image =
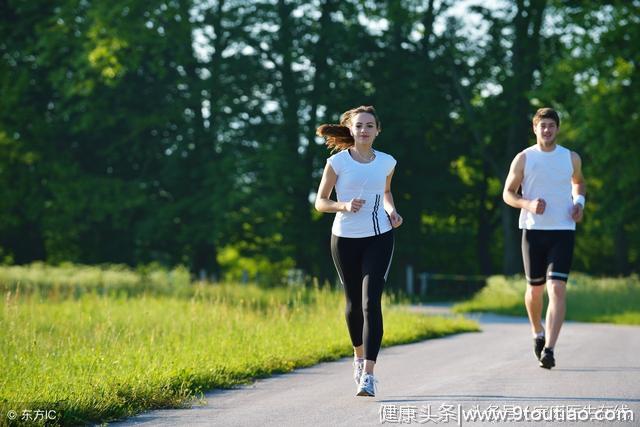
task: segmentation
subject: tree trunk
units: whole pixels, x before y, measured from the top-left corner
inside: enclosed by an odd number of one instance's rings
[[[308,189],[313,189],[314,180],[312,175],[314,170],[315,160],[320,156],[322,151],[326,151],[325,146],[318,146],[315,142],[315,133],[316,127],[319,123],[318,110],[319,105],[326,104],[325,94],[329,92],[328,84],[329,80],[329,72],[328,59],[330,51],[328,42],[331,20],[331,15],[337,8],[337,2],[333,0],[324,0],[321,5],[321,14],[319,21],[318,39],[313,55],[313,63],[315,70],[313,81],[313,88],[309,100],[311,106],[310,119],[310,124],[307,137],[309,144],[304,155],[304,165],[306,173],[306,180]],[[331,280],[334,276],[333,264],[329,257],[329,244],[307,251],[317,262],[308,264],[311,269],[309,273],[315,277],[320,277],[321,281]],[[318,264],[317,260],[327,260]],[[328,231],[323,230],[323,235]],[[319,241],[325,242],[325,238]]]
[[[476,240],[477,256],[479,269],[482,274],[487,276],[492,274],[491,245],[492,224],[489,217],[489,213],[486,208],[485,203],[486,201],[488,188],[487,181],[489,173],[489,168],[487,162],[483,160],[483,179],[478,192],[480,199],[478,203],[478,226]]]
[[[287,231],[285,235],[288,244],[294,248],[293,254],[298,267],[308,271],[312,261],[308,258],[307,243],[308,231],[311,227],[311,214],[308,200],[309,190],[309,181],[308,177],[310,173],[298,151],[300,144],[299,140],[301,132],[298,114],[300,110],[301,101],[293,71],[293,59],[294,47],[293,24],[291,14],[293,7],[284,0],[279,0],[277,8],[280,25],[276,50],[282,57],[282,64],[280,68],[283,106],[282,111],[284,119],[283,128],[283,136],[285,148],[281,151],[283,158],[281,173],[284,179],[281,184],[293,202],[287,218]]]
[[[515,33],[512,67],[513,76],[510,81],[507,95],[510,102],[509,116],[505,118],[511,123],[507,135],[505,170],[515,155],[525,147],[531,131],[530,124],[527,118],[529,114],[530,105],[527,95],[533,84],[533,74],[539,63],[540,31],[546,0],[532,0],[526,3],[522,0],[516,0],[517,12],[513,21]],[[515,209],[503,204],[502,211],[502,220],[504,239],[503,274],[513,274],[522,271],[522,267],[515,216]]]
[[[614,234],[615,259],[616,271],[618,274],[627,275],[631,274],[628,254],[629,252],[629,247],[627,235],[622,224],[616,226]]]

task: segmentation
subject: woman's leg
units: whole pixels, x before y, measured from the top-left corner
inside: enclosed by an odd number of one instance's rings
[[[362,306],[362,239],[352,238],[344,238],[331,235],[331,252],[334,263],[344,289],[346,301],[345,316],[351,340],[356,356],[363,357],[363,339],[362,335],[364,320]]]
[[[362,263],[362,273],[363,277],[362,296],[364,316],[364,323],[362,331],[365,357],[365,372],[371,374],[374,368],[378,353],[380,349],[383,333],[383,322],[381,306],[381,298],[393,255],[394,241],[393,230],[383,234],[366,239],[371,239],[364,252]]]

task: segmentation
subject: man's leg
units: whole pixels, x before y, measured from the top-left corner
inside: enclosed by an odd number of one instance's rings
[[[547,310],[546,319],[547,335],[544,349],[540,358],[540,366],[549,369],[555,366],[554,348],[556,344],[565,316],[566,310],[566,285],[569,275],[572,260],[575,234],[573,230],[559,230],[553,232],[552,243],[548,259],[549,263],[549,267],[547,275],[547,291],[549,299],[549,304]]]
[[[573,257],[574,240],[575,232],[570,230],[554,231],[553,244],[549,254],[549,266],[547,274],[547,292],[549,299],[546,317],[546,326],[547,330],[546,343],[547,348],[554,348],[565,317],[566,309],[566,288]]]
[[[525,306],[527,310],[533,338],[534,350],[534,354],[539,361],[545,343],[544,334],[544,330],[542,326],[542,315],[544,291],[544,284],[546,280],[547,258],[543,238],[544,233],[539,230],[523,230],[522,237],[522,250],[524,270],[527,282],[527,288],[525,294]]]
[[[546,256],[541,240],[541,232],[538,230],[523,230],[521,246],[523,259],[524,271],[527,282],[527,288],[525,294],[525,303],[533,335],[535,337],[543,332],[542,321],[543,298],[547,267]]]
[[[531,327],[532,333],[534,337],[543,332],[542,321],[543,298],[544,292],[544,286],[527,284],[527,288],[525,294],[525,304]]]
[[[565,317],[566,309],[566,282],[558,280],[549,280],[547,283],[547,290],[549,301],[546,316],[546,330],[547,330],[545,347],[553,349],[555,346],[557,340]]]

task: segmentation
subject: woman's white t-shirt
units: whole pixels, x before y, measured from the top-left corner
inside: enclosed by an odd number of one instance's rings
[[[337,212],[333,222],[332,233],[339,237],[353,237],[358,238],[378,235],[389,231],[392,227],[389,217],[385,211],[383,202],[386,183],[386,179],[392,172],[397,162],[392,156],[376,150],[374,160],[368,163],[362,163],[355,161],[347,149],[333,155],[327,159],[327,163],[331,166],[337,175],[337,179],[335,187],[338,202],[348,202],[355,198],[364,199],[365,203],[358,212]]]

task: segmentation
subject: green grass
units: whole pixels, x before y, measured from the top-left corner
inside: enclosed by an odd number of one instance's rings
[[[567,310],[566,319],[580,321],[640,325],[640,279],[636,276],[621,278],[594,278],[584,275],[573,273],[570,278],[567,288]],[[479,311],[521,316],[526,316],[526,311],[524,303],[525,280],[521,277],[492,276],[489,280],[487,286],[480,291],[470,300],[453,306],[453,310],[458,313]]]
[[[102,266],[114,276],[100,285],[92,284],[96,277],[82,281],[74,273],[86,278],[88,270],[66,266],[67,279],[50,267],[49,274],[34,274],[30,281],[8,282],[0,269],[4,297],[0,309],[0,407],[19,404],[21,409],[54,408],[64,412],[63,423],[101,422],[135,414],[150,408],[181,407],[207,389],[228,387],[254,379],[349,355],[351,350],[343,313],[344,305],[342,293],[331,289],[298,287],[265,289],[250,285],[168,284],[141,283],[139,274],[119,267],[119,273]],[[385,319],[385,346],[478,329],[477,324],[468,320],[428,317],[406,311],[389,297],[383,300]],[[144,291],[137,289],[134,283],[140,283]]]
[[[142,266],[134,270],[122,265],[109,265],[95,266],[64,264],[57,266],[51,266],[41,263],[34,263],[27,266],[0,266],[0,291],[4,293],[35,294],[49,298],[55,298],[78,297],[86,293],[94,293],[113,296],[123,295],[132,296],[148,293],[159,295],[177,295],[190,293],[190,274],[186,269],[180,267],[169,270],[156,265]]]

